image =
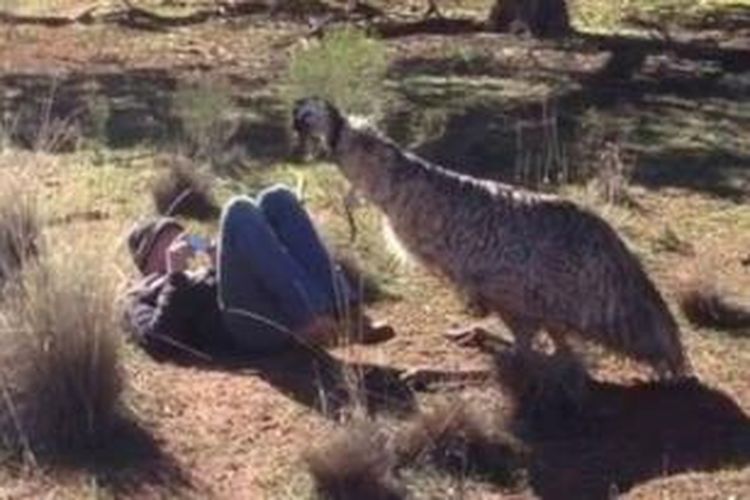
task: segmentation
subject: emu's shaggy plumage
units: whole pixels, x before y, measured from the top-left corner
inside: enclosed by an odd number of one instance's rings
[[[332,157],[351,184],[384,212],[404,246],[430,269],[449,278],[474,303],[499,315],[512,331],[520,349],[530,349],[534,334],[544,328],[560,348],[565,348],[565,337],[572,333],[601,344],[621,354],[650,364],[661,375],[682,375],[688,368],[674,317],[639,262],[605,220],[571,202],[551,195],[542,195],[497,182],[480,180],[443,169],[399,148],[396,144],[371,130],[354,126],[328,102],[313,98],[299,101],[294,109],[294,125],[303,140],[313,136],[323,140]]]

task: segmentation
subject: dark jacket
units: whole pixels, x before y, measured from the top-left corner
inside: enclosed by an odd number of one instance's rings
[[[227,352],[233,348],[232,338],[224,324],[217,300],[217,282],[214,270],[207,270],[194,276],[183,272],[172,273],[165,275],[150,275],[142,279],[127,294],[124,317],[127,329],[132,339],[153,356],[157,358],[213,357],[214,355]]]

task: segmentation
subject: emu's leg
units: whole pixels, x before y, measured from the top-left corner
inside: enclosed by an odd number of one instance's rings
[[[515,349],[518,354],[527,355],[531,353],[534,336],[540,329],[540,325],[537,321],[520,317],[510,316],[504,313],[501,317],[510,330],[515,340]]]

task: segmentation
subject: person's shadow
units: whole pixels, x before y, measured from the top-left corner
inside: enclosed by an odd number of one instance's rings
[[[631,386],[597,381],[588,376],[575,359],[563,360],[541,355],[523,359],[511,351],[495,352],[499,380],[516,404],[513,419],[515,429],[531,448],[530,483],[535,493],[545,499],[567,499],[610,498],[648,480],[689,471],[711,471],[750,463],[750,419],[728,394],[707,386],[695,377],[673,382],[635,382]]]
[[[246,373],[259,378],[290,398],[331,418],[337,418],[341,413],[355,408],[365,410],[367,414],[386,413],[396,416],[407,416],[419,408],[415,393],[448,390],[456,390],[488,380],[492,376],[488,370],[453,371],[420,368],[416,370],[369,363],[353,362],[341,359],[323,349],[299,346],[291,348],[283,352],[264,356],[252,356],[235,353],[212,353],[210,358],[198,358],[190,355],[161,360],[208,370],[220,370],[239,374]]]
[[[342,360],[323,350],[299,347],[270,357],[222,359],[215,367],[220,369],[233,370],[251,369],[253,373],[282,393],[294,400],[318,411],[327,416],[335,417],[344,409],[358,407],[367,410],[368,414],[378,412],[409,413],[417,409],[413,389],[403,375],[404,371],[391,367],[365,363],[355,363]]]

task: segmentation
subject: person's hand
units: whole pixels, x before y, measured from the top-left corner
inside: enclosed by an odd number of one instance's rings
[[[183,237],[179,237],[174,240],[167,250],[167,268],[169,273],[182,272],[188,269],[189,260],[196,254],[193,249]]]

